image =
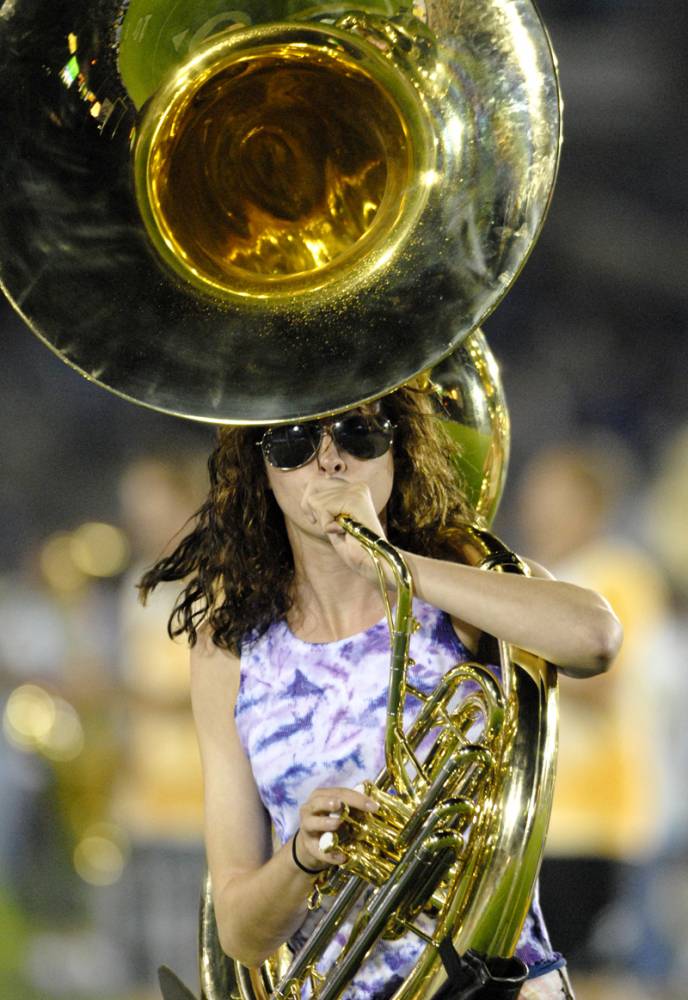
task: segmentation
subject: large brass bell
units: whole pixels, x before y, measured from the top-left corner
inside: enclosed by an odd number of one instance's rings
[[[446,357],[494,308],[519,272],[539,232],[556,174],[560,132],[559,98],[549,38],[529,1],[393,4],[369,0],[354,9],[348,4],[252,3],[230,0],[105,0],[93,5],[74,0],[9,0],[0,9],[0,143],[5,197],[0,201],[0,277],[3,289],[35,332],[68,363],[104,386],[143,405],[205,421],[264,423],[325,414],[382,395]]]

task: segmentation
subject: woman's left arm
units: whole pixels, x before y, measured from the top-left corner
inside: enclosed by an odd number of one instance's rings
[[[464,623],[541,656],[572,677],[587,677],[607,671],[619,649],[622,639],[622,626],[607,601],[594,591],[556,580],[540,566],[529,562],[531,577],[482,570],[464,565],[403,552],[413,576],[415,593],[424,600],[447,612],[459,623]]]

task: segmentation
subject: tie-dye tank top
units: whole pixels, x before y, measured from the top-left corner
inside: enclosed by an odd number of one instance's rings
[[[241,654],[241,678],[235,713],[238,732],[252,768],[257,787],[281,843],[285,844],[299,827],[299,807],[316,788],[332,786],[353,787],[365,779],[375,777],[384,765],[383,737],[386,717],[389,661],[389,634],[385,619],[357,635],[329,643],[308,643],[294,636],[284,621],[274,624],[257,640],[244,642]],[[410,655],[415,662],[409,671],[409,682],[424,692],[430,692],[450,666],[471,658],[453,629],[449,616],[419,599],[414,599],[414,615],[421,627],[411,637]],[[346,1000],[380,1000],[392,995],[408,973],[426,944],[411,932],[397,941],[379,941],[343,995]],[[531,978],[563,965],[562,957],[552,951],[537,899],[532,904],[516,952],[529,967]],[[333,938],[318,967],[322,971],[329,967],[349,937],[351,918]],[[296,952],[302,946],[323,911],[311,913],[290,943]],[[416,699],[409,699],[404,721],[406,727],[420,707]]]

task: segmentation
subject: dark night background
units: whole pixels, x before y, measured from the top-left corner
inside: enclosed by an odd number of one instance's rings
[[[628,474],[615,516],[614,532],[648,552],[653,528],[646,513],[646,497],[662,466],[667,446],[688,423],[688,280],[688,214],[687,23],[685,4],[676,0],[542,0],[540,7],[558,55],[565,104],[563,157],[555,196],[543,233],[520,279],[484,328],[501,369],[512,421],[512,466],[496,528],[518,547],[523,533],[517,514],[519,484],[530,459],[546,447],[605,434],[623,450]],[[4,358],[0,368],[0,612],[49,535],[71,531],[84,521],[121,523],[120,477],[134,459],[153,454],[205,457],[213,439],[213,430],[138,408],[88,383],[45,348],[3,299],[0,310]],[[74,888],[65,837],[48,835],[65,776],[37,763],[26,780],[33,790],[26,830],[30,840],[18,889],[0,868],[0,920],[7,920],[14,956],[0,952],[0,993],[9,1000],[43,1000],[59,996],[89,1000],[141,1000],[156,995],[118,979],[118,960],[92,929],[108,927],[106,890]],[[652,928],[672,924],[672,942],[657,943],[651,985],[642,986],[637,996],[673,1000],[684,996],[688,969],[684,955],[688,914],[688,821],[670,851],[680,904],[664,910]],[[687,636],[688,576],[679,574],[670,584],[671,629]],[[28,674],[1,660],[0,673],[5,694]],[[56,859],[55,891],[46,893],[41,856],[43,849]],[[579,1000],[617,1000],[617,994],[589,990],[580,987]],[[674,547],[688,551],[686,520],[680,518]],[[676,766],[673,773],[679,796],[685,799],[686,773]],[[196,872],[193,868],[187,894],[195,911]],[[686,665],[684,650],[671,668],[683,676]],[[113,655],[105,653],[103,672],[113,674]],[[114,595],[118,580],[103,583],[105,597]],[[161,949],[157,960],[175,962],[175,954]],[[0,759],[0,779],[15,766]],[[83,956],[90,950],[93,960],[89,979]],[[182,934],[194,951],[193,931]],[[127,923],[126,906],[117,921]],[[61,978],[53,970],[70,968]],[[0,847],[6,830],[0,822]]]

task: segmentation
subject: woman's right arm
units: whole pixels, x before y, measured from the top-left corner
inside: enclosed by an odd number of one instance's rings
[[[315,877],[302,872],[293,861],[291,840],[272,855],[270,823],[258,793],[253,775],[236,729],[234,711],[240,678],[239,659],[213,645],[207,634],[201,633],[191,653],[191,695],[204,775],[206,853],[212,881],[215,912],[221,946],[228,955],[249,966],[257,966],[297,931],[306,916],[308,899]],[[329,789],[315,791],[301,809],[301,824],[296,847],[301,863],[310,868],[323,867],[341,858],[328,858],[317,849],[320,833],[337,828],[340,820],[329,815],[343,800],[360,809],[368,802],[360,793],[347,789]]]

